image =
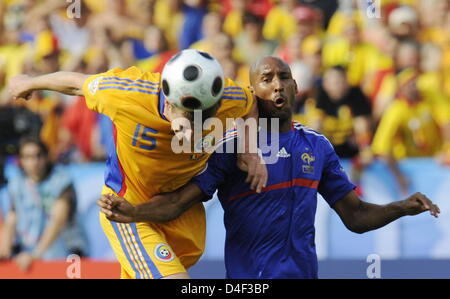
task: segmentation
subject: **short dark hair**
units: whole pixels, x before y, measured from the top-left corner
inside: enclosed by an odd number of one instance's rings
[[[264,18],[261,17],[256,15],[249,12],[246,12],[243,17],[243,23],[244,25],[249,24],[255,24],[261,26],[263,26],[265,21]]]
[[[211,107],[207,109],[201,111],[202,113],[202,118],[203,122],[207,119],[215,116],[215,115],[221,104],[221,99],[220,101]],[[184,111],[183,114],[183,116],[187,118],[190,121],[194,121],[194,111]]]
[[[44,144],[42,140],[37,137],[33,136],[26,136],[22,138],[21,138],[19,142],[19,145],[18,150],[20,156],[22,150],[25,145],[32,144],[33,144],[39,147],[40,150],[43,155],[48,156],[49,152],[48,147]]]
[[[341,65],[335,65],[331,67],[326,71],[336,71],[344,75],[348,74],[347,73],[347,68],[345,66]]]

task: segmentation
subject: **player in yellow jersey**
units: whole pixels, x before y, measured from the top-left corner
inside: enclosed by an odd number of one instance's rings
[[[132,204],[138,204],[146,202],[156,194],[173,191],[184,185],[195,175],[204,169],[209,156],[209,152],[174,154],[171,144],[176,134],[184,138],[183,134],[191,135],[184,122],[180,125],[180,120],[192,121],[192,112],[187,112],[178,105],[172,104],[164,94],[169,94],[169,89],[159,73],[144,73],[134,66],[126,70],[116,68],[105,73],[90,76],[76,73],[60,72],[32,78],[24,75],[14,78],[10,84],[10,92],[14,98],[28,98],[33,90],[51,90],[71,95],[84,95],[88,108],[109,116],[113,122],[114,142],[109,151],[103,194],[115,194],[123,197]],[[197,262],[204,250],[205,232],[205,216],[203,204],[196,204],[175,220],[164,224],[154,223],[141,223],[123,224],[111,222],[101,213],[100,220],[104,231],[122,267],[121,278],[189,278],[186,269]],[[202,112],[208,116],[216,116],[226,128],[226,119],[257,115],[257,109],[250,92],[236,84],[231,79],[226,79],[219,95],[219,102]],[[243,153],[239,162],[249,173],[248,179],[252,187],[260,191],[267,181],[267,172],[256,153]],[[203,147],[212,143],[210,132],[204,130],[199,139],[192,139],[192,146]],[[181,55],[186,51],[195,51],[212,59],[208,54],[192,50],[184,50]]]

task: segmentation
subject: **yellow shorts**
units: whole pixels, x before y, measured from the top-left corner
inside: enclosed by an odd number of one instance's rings
[[[100,213],[100,222],[102,227],[121,266],[121,278],[153,279],[157,279],[171,275],[184,272],[198,261],[204,251],[206,227],[205,211],[202,203],[194,206],[184,213],[178,218],[172,221],[163,224],[159,223],[134,223],[126,224],[109,221],[103,213]]]

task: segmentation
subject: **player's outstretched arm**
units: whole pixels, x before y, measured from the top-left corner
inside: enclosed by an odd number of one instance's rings
[[[176,191],[169,193],[157,195],[151,198],[149,202],[135,206],[131,204],[123,198],[113,195],[103,195],[97,204],[109,220],[122,223],[145,222],[165,222],[173,220],[180,216],[182,213],[194,205],[201,202],[205,195],[196,184],[191,183]]]
[[[50,74],[34,77],[26,75],[20,75],[12,78],[9,84],[9,91],[13,99],[23,99],[28,100],[31,96],[32,92],[38,90],[47,90],[54,91],[69,95],[74,95],[83,96],[83,85],[85,81],[89,76],[84,74],[71,72],[56,72]]]
[[[340,217],[343,222],[350,231],[361,234],[384,226],[396,220],[401,217],[410,215],[410,216],[419,214],[429,210],[432,216],[437,217],[440,212],[440,208],[424,195],[420,193],[416,193],[404,200],[395,202],[385,205],[378,205],[365,202],[360,199],[353,190],[351,192],[335,203],[333,207]]]
[[[268,174],[266,166],[261,158],[257,152],[257,139],[251,140],[250,136],[256,136],[256,134],[254,135],[249,132],[249,127],[245,127],[245,139],[244,143],[245,147],[243,153],[238,153],[237,158],[237,165],[239,169],[248,173],[246,180],[247,183],[250,183],[250,188],[258,193],[261,193],[263,188],[267,186],[266,185],[268,180]],[[256,124],[259,117],[259,113],[257,103],[255,99],[249,114],[244,117],[245,120],[252,118],[256,120]]]

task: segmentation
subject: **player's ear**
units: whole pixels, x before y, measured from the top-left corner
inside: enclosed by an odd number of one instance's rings
[[[171,103],[169,103],[167,99],[164,102],[164,114],[169,121],[172,117],[171,116],[173,113],[173,107]]]
[[[250,85],[247,87],[253,95],[255,94],[254,89],[252,85]]]
[[[173,104],[172,104],[166,99],[164,104],[165,106],[165,110],[171,112],[173,112],[175,107]]]

